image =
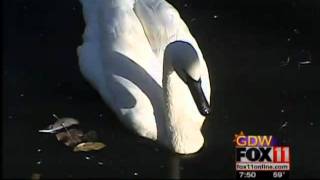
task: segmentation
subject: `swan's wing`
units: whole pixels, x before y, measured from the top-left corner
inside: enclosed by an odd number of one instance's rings
[[[156,55],[158,59],[162,62],[163,58],[163,54],[165,49],[168,44],[174,41],[179,40],[188,42],[193,45],[197,52],[199,56],[201,62],[202,70],[202,87],[204,90],[205,95],[210,103],[210,91],[211,93],[208,71],[206,63],[204,60],[203,55],[195,39],[190,32],[188,27],[180,16],[178,11],[174,7],[164,0],[136,0],[134,7],[134,11],[142,25],[143,28],[150,45],[153,51]]]
[[[134,7],[134,11],[141,23],[145,33],[153,52],[157,55],[158,59],[162,61],[162,57],[163,51],[166,46],[170,41],[170,39],[174,39],[177,34],[179,29],[178,24],[179,15],[177,11],[169,4],[165,1],[161,0],[136,0]]]
[[[82,61],[90,61],[82,67],[90,66],[93,60],[90,57],[90,49],[85,47],[92,47],[91,49],[101,61],[107,62],[111,60],[110,53],[117,52],[129,58],[134,63],[141,67],[154,78],[154,79],[161,87],[162,77],[162,64],[154,60],[156,58],[152,50],[139,20],[133,10],[135,0],[81,0],[85,22],[86,22],[86,28],[84,34],[84,43],[80,49],[79,53],[87,51],[88,58],[82,58]],[[111,72],[113,67],[107,66],[103,68],[110,68]],[[98,74],[95,72],[89,72],[89,74]]]
[[[151,47],[156,54],[163,53],[164,50],[169,43],[178,40],[182,40],[190,43],[195,46],[196,49],[199,50],[198,46],[190,32],[187,26],[183,20],[180,16],[178,12],[174,7],[164,0],[136,0],[136,2],[134,5],[134,11],[138,18],[141,23],[147,38]],[[201,51],[200,54],[202,56]]]
[[[162,79],[162,67],[157,64],[153,64],[155,57],[138,19],[133,11],[133,4],[135,0],[81,0],[86,27],[83,36],[83,44],[78,48],[79,62],[81,71],[84,76],[98,91],[104,100],[116,113],[124,123],[141,135],[153,139],[157,139],[157,128],[155,120],[155,111],[153,107],[157,107],[154,102],[161,104],[162,97],[159,92]],[[158,81],[158,85],[153,81]]]

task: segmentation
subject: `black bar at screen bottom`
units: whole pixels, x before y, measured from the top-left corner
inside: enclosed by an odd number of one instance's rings
[[[270,179],[289,179],[289,171],[236,171],[236,179],[259,179],[263,178]]]

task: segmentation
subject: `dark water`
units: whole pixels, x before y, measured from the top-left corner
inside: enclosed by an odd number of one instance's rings
[[[75,1],[7,0],[2,2],[4,18],[2,32],[3,56],[3,107],[3,141],[2,162],[3,178],[30,178],[33,173],[40,173],[42,178],[59,178],[110,177],[133,178],[153,177],[162,178],[235,178],[233,135],[242,130],[247,134],[270,134],[275,136],[284,144],[290,145],[292,156],[291,177],[296,178],[308,177],[313,178],[320,178],[320,148],[319,141],[320,124],[319,45],[319,34],[320,2],[315,0],[303,1],[254,1],[248,0],[235,2],[230,0],[208,1],[180,1],[173,3],[182,15],[199,44],[207,61],[212,79],[214,114],[206,120],[203,129],[205,144],[203,148],[197,155],[179,156],[164,149],[153,142],[136,136],[122,126],[111,111],[104,104],[99,96],[81,76],[77,63],[76,47],[81,43],[81,36],[84,26],[79,2]],[[104,150],[94,153],[75,153],[57,141],[54,136],[40,134],[36,131],[53,122],[52,113],[62,116],[74,117],[81,121],[80,127],[85,130],[96,130],[100,138],[107,146]],[[312,57],[312,64],[298,66],[300,60],[307,56],[301,50],[307,51]],[[289,56],[291,60],[287,65],[280,68],[278,62],[286,61]]]

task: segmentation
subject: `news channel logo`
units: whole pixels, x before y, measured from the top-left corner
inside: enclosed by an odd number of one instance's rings
[[[270,135],[245,135],[242,130],[239,134],[235,134],[233,142],[235,143],[235,155],[236,161],[235,165],[236,171],[236,176],[238,179],[261,178],[268,178],[285,179],[289,178],[290,166],[290,146],[283,146],[279,145],[274,137]]]

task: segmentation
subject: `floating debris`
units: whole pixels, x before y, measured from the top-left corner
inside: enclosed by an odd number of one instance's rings
[[[65,132],[61,132],[56,134],[56,137],[58,141],[62,141],[67,146],[74,146],[81,142],[82,142],[83,132],[81,130],[75,129],[70,129]]]
[[[311,59],[312,59],[310,51],[303,49],[301,51],[296,54],[296,59],[299,64],[307,64],[311,63]]]
[[[287,127],[288,123],[288,121],[284,121],[281,126],[280,129]]]
[[[312,63],[312,57],[310,51],[303,49],[299,51],[300,52],[294,54],[294,59],[297,63],[298,65],[299,70],[302,65],[307,65]]]
[[[291,58],[290,57],[286,57],[288,58],[284,61],[280,61],[280,67],[282,67],[287,66],[290,62]]]
[[[106,147],[106,145],[100,142],[88,142],[84,143],[81,143],[76,146],[73,150],[74,152],[78,152],[81,151],[86,152],[95,150],[99,150],[105,147]]]
[[[64,128],[70,127],[74,125],[78,125],[79,123],[80,122],[76,119],[72,118],[66,118],[68,117],[62,118],[58,118],[54,113],[53,116],[58,120],[53,124],[49,125],[46,129],[38,130],[38,132],[47,133],[55,133],[55,132]]]
[[[217,19],[219,16],[217,15],[213,15],[213,19]]]
[[[100,142],[98,142],[98,138],[96,131],[91,130],[84,134],[82,130],[74,128],[70,129],[67,128],[79,124],[79,121],[73,118],[58,118],[54,113],[53,116],[58,120],[53,124],[49,125],[47,129],[41,130],[39,130],[39,132],[50,133],[56,133],[55,135],[57,139],[57,140],[63,142],[66,146],[73,147],[73,152],[83,151],[85,152],[95,150],[99,150],[105,147],[106,145]],[[66,130],[64,131],[59,131],[61,130]]]
[[[294,31],[293,32],[296,34],[300,34],[300,31],[296,28],[292,30]]]

